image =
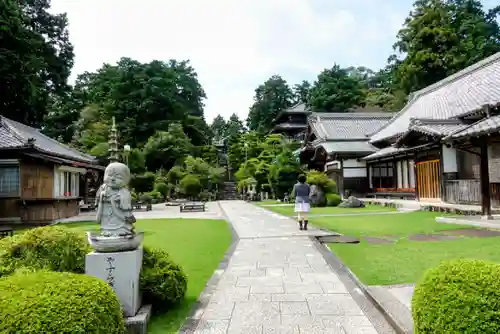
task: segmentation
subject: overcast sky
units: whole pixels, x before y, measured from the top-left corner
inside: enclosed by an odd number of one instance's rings
[[[105,63],[114,63],[121,57],[130,57],[145,63],[151,60],[190,59],[207,94],[205,114],[209,123],[218,114],[228,117],[234,112],[245,120],[252,101],[255,88],[273,74],[280,74],[292,85],[304,79],[313,80],[322,69],[333,66],[334,61],[342,66],[363,65],[377,70],[384,66],[397,32],[411,8],[412,0],[194,0],[52,0],[52,11],[68,13],[70,37],[75,49],[76,58],[71,80],[84,71],[94,71]],[[485,5],[489,8],[498,0],[484,0]]]

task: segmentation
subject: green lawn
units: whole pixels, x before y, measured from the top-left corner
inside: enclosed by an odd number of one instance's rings
[[[310,220],[311,224],[337,232],[344,235],[353,236],[382,236],[386,235],[405,236],[424,233],[431,233],[446,230],[460,229],[467,226],[460,225],[435,223],[435,217],[445,215],[441,213],[418,211],[414,212],[401,214],[374,215],[352,216],[328,217],[312,217]]]
[[[337,232],[347,236],[393,236],[397,241],[393,244],[370,244],[363,240],[358,244],[329,244],[330,249],[367,285],[385,285],[417,282],[426,270],[437,265],[444,260],[460,258],[469,258],[491,260],[500,263],[500,237],[478,238],[463,238],[452,240],[419,242],[406,240],[408,236],[418,234],[429,234],[447,230],[467,228],[469,226],[435,223],[435,217],[444,215],[443,213],[427,212],[421,211],[403,214],[342,217],[314,217],[310,219],[311,224]]]
[[[466,238],[454,240],[427,242],[421,242],[402,240],[394,244],[375,245],[364,242],[357,244],[329,244],[330,249],[351,269],[364,284],[371,285],[386,285],[418,282],[427,269],[438,265],[441,261],[453,259],[465,258],[489,260],[500,263],[500,237],[490,237],[488,238]]]
[[[260,206],[279,204],[283,204],[285,203],[275,200],[265,200],[267,201],[262,201],[252,202],[255,204]]]
[[[357,214],[361,213],[380,212],[388,212],[395,211],[395,208],[386,207],[375,205],[369,205],[364,208],[358,208],[360,209],[352,208],[326,207],[316,207],[312,208],[310,214],[346,214],[350,213]],[[278,206],[264,207],[267,209],[280,214],[287,216],[296,216],[296,213],[294,211],[294,206],[293,204],[289,206]]]
[[[145,244],[148,246],[161,248],[167,251],[176,262],[181,265],[188,277],[188,288],[186,298],[182,304],[164,314],[155,315],[149,325],[149,334],[176,333],[188,315],[193,305],[222,259],[232,240],[231,232],[227,223],[223,220],[195,219],[155,219],[153,220],[141,220],[137,222],[137,229],[145,232]],[[73,228],[88,230],[95,228],[96,224],[78,224],[67,225]]]

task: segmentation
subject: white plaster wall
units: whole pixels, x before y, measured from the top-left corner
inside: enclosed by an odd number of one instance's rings
[[[453,148],[449,148],[445,146],[447,145],[442,145],[443,161],[443,172],[446,173],[453,173],[458,172],[457,157],[457,150]]]
[[[366,167],[362,167],[364,168],[344,168],[343,171],[343,175],[345,178],[360,177],[367,177],[367,172]]]
[[[409,188],[408,171],[408,160],[404,160],[403,162],[402,160],[402,187],[405,188]]]
[[[342,161],[343,165],[343,167],[366,167],[366,162],[364,161],[359,161],[356,159],[346,159]]]
[[[397,175],[396,173],[397,183],[397,188],[402,188],[402,178],[401,180],[402,172],[402,161],[397,161],[396,166]]]
[[[373,176],[374,178],[373,171],[373,167],[371,166],[369,166],[369,187],[372,188],[373,188]]]
[[[414,188],[415,186],[415,164],[413,160],[409,160],[410,173],[409,186],[410,188]]]

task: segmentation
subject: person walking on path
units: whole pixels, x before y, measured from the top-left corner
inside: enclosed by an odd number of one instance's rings
[[[302,174],[298,178],[298,182],[294,186],[292,192],[295,198],[295,211],[297,215],[299,223],[299,230],[307,230],[308,222],[308,217],[307,215],[310,210],[310,202],[309,198],[310,192],[310,186],[306,182],[306,176]]]

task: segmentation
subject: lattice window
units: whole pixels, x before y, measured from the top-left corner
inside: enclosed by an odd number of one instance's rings
[[[0,165],[0,197],[20,197],[20,177],[19,166],[15,165]]]

